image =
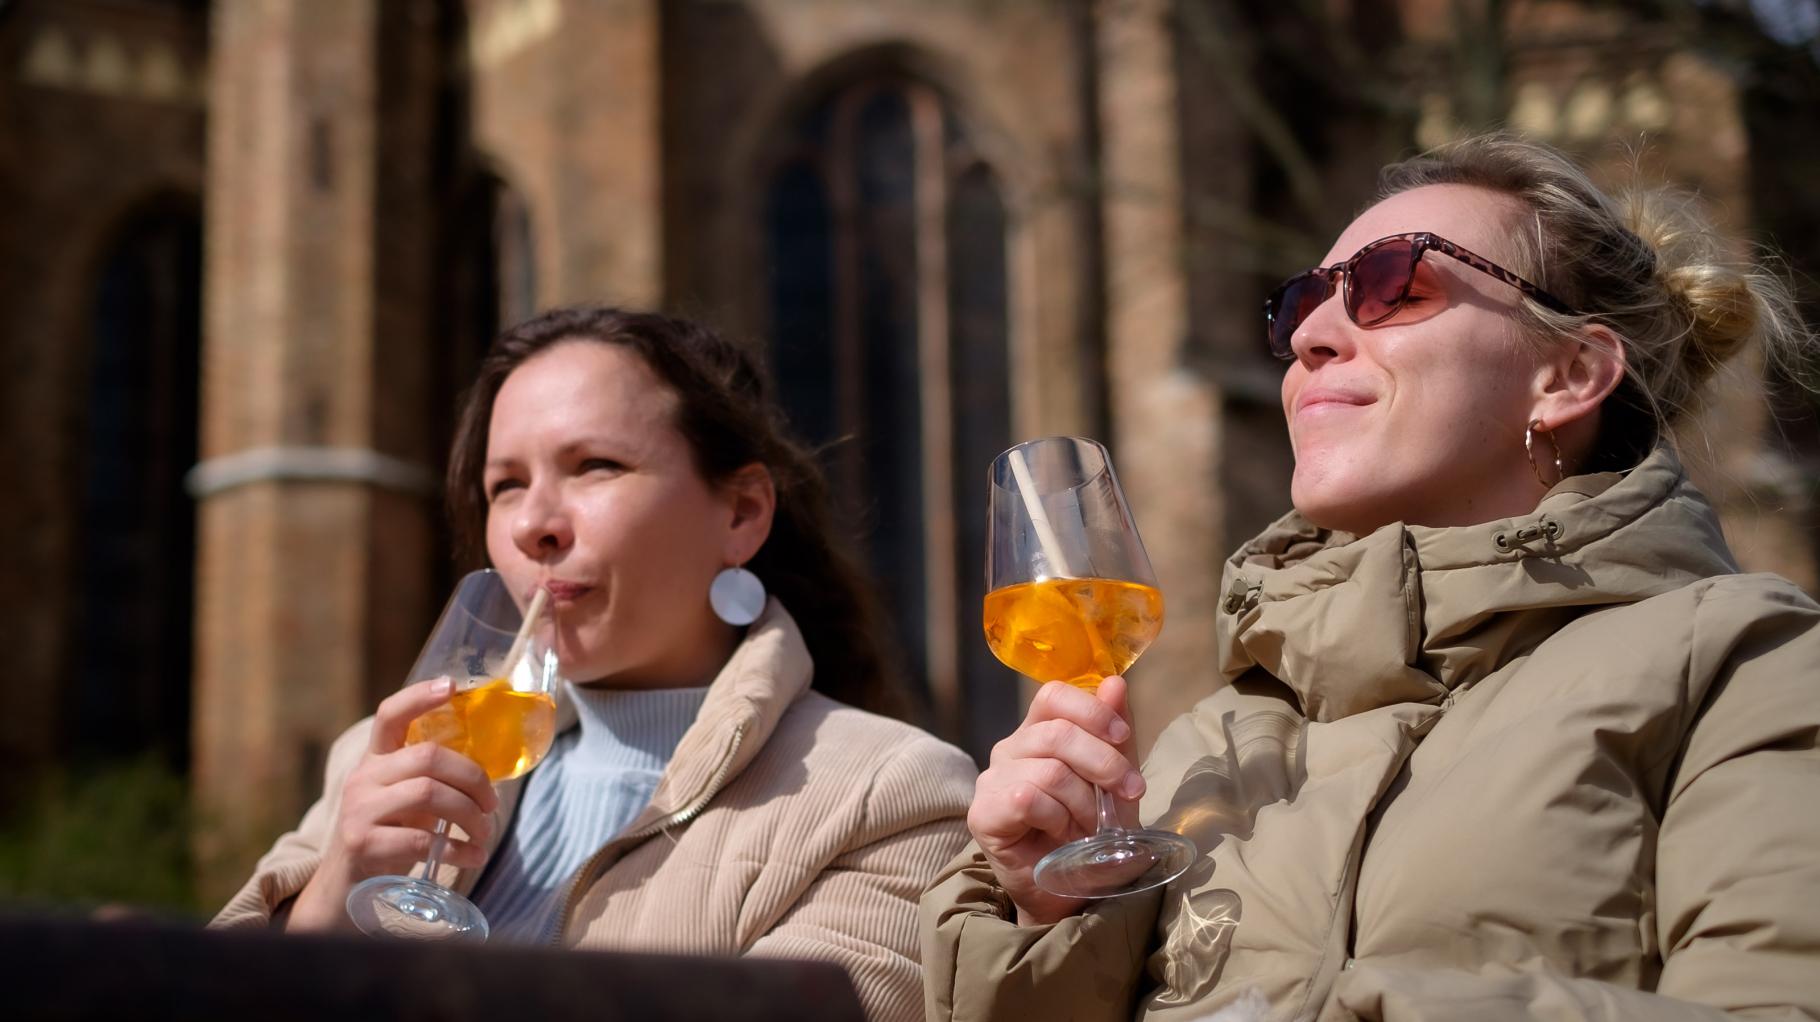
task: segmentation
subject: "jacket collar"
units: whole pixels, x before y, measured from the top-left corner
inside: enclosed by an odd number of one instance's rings
[[[1271,526],[1227,561],[1217,631],[1221,673],[1230,680],[1259,667],[1291,688],[1310,720],[1333,720],[1397,702],[1438,703],[1459,685],[1472,683],[1529,650],[1573,617],[1599,606],[1634,602],[1712,575],[1737,571],[1711,507],[1687,479],[1675,453],[1663,446],[1630,471],[1571,477],[1552,489],[1529,515],[1470,526],[1431,528],[1391,524],[1360,538],[1319,529],[1293,511]]]
[[[796,622],[773,597],[711,684],[697,718],[682,737],[650,801],[622,833],[628,837],[661,828],[677,817],[692,815],[755,758],[791,704],[809,688],[814,667]],[[523,789],[523,778],[498,784],[499,801],[489,856],[502,838]],[[559,733],[576,722],[576,709],[565,696],[559,695],[556,728]],[[478,871],[464,871],[463,882],[472,883]]]
[[[811,686],[812,663],[798,627],[779,602],[773,597],[712,683],[694,724],[686,731],[647,808],[626,828],[632,834],[663,818],[687,811],[704,802],[755,758],[791,704]]]

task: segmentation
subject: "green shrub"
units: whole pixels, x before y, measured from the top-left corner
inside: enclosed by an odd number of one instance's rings
[[[198,914],[189,844],[190,814],[185,780],[154,756],[138,760],[68,769],[43,778],[22,809],[0,820],[0,901],[88,907],[129,905],[159,913]]]

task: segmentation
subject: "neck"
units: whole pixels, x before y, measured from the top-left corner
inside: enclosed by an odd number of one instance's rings
[[[1497,520],[1524,516],[1533,512],[1547,491],[1533,475],[1528,477],[1512,477],[1505,485],[1466,496],[1452,506],[1438,509],[1432,514],[1411,516],[1406,524],[1440,528],[1477,525]]]
[[[1501,473],[1452,494],[1431,493],[1411,504],[1407,501],[1392,506],[1356,507],[1336,511],[1323,509],[1313,513],[1303,509],[1304,517],[1319,527],[1363,536],[1393,522],[1429,528],[1468,526],[1527,515],[1534,511],[1547,490],[1525,463]]]
[[[617,671],[586,681],[576,681],[580,685],[621,689],[665,689],[703,687],[711,684],[744,638],[745,630],[710,617],[705,623],[678,637],[663,654],[651,662]]]

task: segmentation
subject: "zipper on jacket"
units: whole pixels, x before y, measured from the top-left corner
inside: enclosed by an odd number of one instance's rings
[[[702,811],[717,793],[731,771],[748,725],[743,722],[735,727],[731,741],[721,763],[699,796],[684,808],[638,831],[617,837],[598,850],[582,867],[571,882],[562,902],[562,906],[548,940],[549,945],[559,947],[581,894],[598,879],[603,859],[609,850],[623,843],[641,840],[667,829],[687,823]]]

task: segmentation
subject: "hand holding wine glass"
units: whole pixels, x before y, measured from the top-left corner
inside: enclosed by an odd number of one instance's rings
[[[491,814],[499,802],[483,769],[467,757],[433,744],[405,746],[406,731],[413,719],[449,702],[454,683],[445,678],[411,684],[381,702],[375,714],[364,757],[350,772],[341,788],[337,816],[319,866],[293,904],[284,926],[294,931],[327,930],[348,925],[345,902],[350,888],[373,876],[401,873],[429,856],[438,819],[447,819],[469,839],[449,838],[443,860],[464,869],[484,865],[483,843],[491,836]]]
[[[462,578],[411,672],[405,689],[388,700],[376,718],[369,757],[349,780],[338,828],[344,871],[381,859],[389,847],[407,863],[424,858],[420,876],[375,875],[353,887],[346,897],[346,913],[363,932],[426,939],[485,940],[489,929],[481,911],[465,898],[435,882],[434,871],[452,846],[458,865],[478,866],[485,860],[478,844],[448,841],[449,822],[454,819],[472,839],[485,837],[489,823],[473,814],[498,803],[489,783],[516,777],[530,770],[548,751],[554,736],[554,691],[559,679],[545,592],[538,589],[523,614],[496,571],[476,571]],[[363,862],[347,862],[349,848],[366,851]]]
[[[1037,886],[1033,876],[1037,864],[1057,847],[1093,833],[1098,827],[1097,787],[1115,794],[1120,825],[1135,825],[1135,799],[1145,791],[1145,783],[1135,766],[1124,679],[1113,675],[1093,694],[1057,680],[1039,688],[1020,727],[993,748],[988,768],[979,776],[967,826],[1026,924],[1050,923],[1082,910],[1083,899],[1049,894]]]
[[[992,765],[981,778],[969,824],[1022,913],[1041,921],[1077,909],[1065,900],[1114,896],[1156,887],[1183,873],[1197,854],[1191,842],[1176,833],[1136,828],[1131,802],[1144,787],[1132,768],[1122,678],[1098,698],[1103,682],[1123,674],[1161,630],[1162,597],[1104,447],[1089,439],[1050,438],[1017,445],[993,463],[987,551],[988,591],[983,614],[987,641],[1000,660],[1032,679],[1064,682],[1043,686],[1023,726],[994,750]],[[1028,859],[1045,847],[1050,848],[1032,867]],[[1092,836],[1061,843],[1080,832]]]

